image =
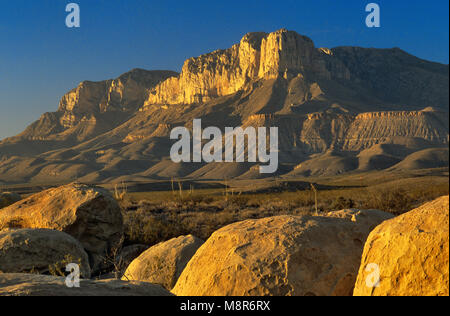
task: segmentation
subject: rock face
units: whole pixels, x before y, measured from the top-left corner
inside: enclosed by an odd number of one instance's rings
[[[338,47],[332,49],[333,57],[338,59],[342,62],[352,75],[352,82],[364,82],[364,84],[379,100],[388,101],[392,104],[397,104],[424,105],[448,110],[449,100],[448,96],[449,70],[448,66],[419,59],[398,48],[388,49],[375,49],[356,47]]]
[[[229,49],[221,50],[186,60],[180,75],[169,79],[157,85],[151,92],[145,104],[189,104],[207,102],[215,98],[228,95],[251,88],[254,82],[281,78],[290,81],[294,78],[305,86],[318,83],[327,80],[335,80],[341,83],[345,82],[357,85],[362,83],[370,88],[370,92],[378,98],[393,104],[406,99],[408,104],[436,106],[440,107],[448,105],[448,95],[441,93],[449,89],[444,85],[448,84],[448,68],[440,67],[436,64],[421,61],[399,49],[384,50],[349,47],[339,47],[334,49],[316,48],[312,40],[295,32],[282,29],[271,33],[250,33],[244,36],[240,42]],[[418,76],[429,76],[430,81],[425,85]],[[290,94],[296,89],[290,89]],[[399,87],[398,82],[404,83]]]
[[[65,283],[65,278],[30,274],[0,274],[0,296],[55,296],[59,297],[72,296],[171,296],[170,292],[164,289],[160,286],[141,282],[125,282],[117,280],[104,280],[100,281],[82,280],[79,288],[68,288]]]
[[[89,255],[90,262],[92,270],[97,270],[105,255],[113,248],[118,247],[123,234],[123,219],[119,205],[106,190],[96,187],[79,184],[71,184],[65,186],[45,191],[31,196],[19,202],[0,211],[0,229],[9,228],[45,228],[64,232],[79,240]]]
[[[344,210],[327,213],[326,217],[347,219],[361,227],[363,227],[366,231],[370,232],[381,223],[387,220],[394,218],[394,215],[378,210],[369,210],[347,209],[349,210]]]
[[[131,280],[148,282],[156,284],[160,284],[170,291],[173,288],[176,282],[190,260],[197,250],[204,242],[190,234],[189,236],[183,236],[164,242],[152,247],[145,252],[131,263],[127,269],[122,280]]]
[[[243,37],[240,43],[227,50],[219,50],[212,53],[195,58],[188,59],[183,66],[182,72],[178,78],[171,78],[155,87],[145,104],[188,104],[206,102],[214,98],[231,94],[250,87],[251,82],[260,79],[275,79],[281,76],[286,76],[294,77],[301,73],[313,71],[325,77],[332,76],[325,67],[325,63],[322,59],[322,51],[315,48],[312,40],[295,32],[283,30],[272,33],[250,33]],[[344,72],[341,76],[348,77],[350,73],[341,66]]]
[[[447,196],[426,204],[419,208],[394,219],[385,222],[378,226],[370,235],[366,243],[359,273],[354,292],[354,296],[449,296],[449,197]]]
[[[364,224],[360,225],[345,218],[299,216],[280,216],[258,220],[250,220],[230,225],[214,233],[197,252],[184,270],[172,292],[179,296],[322,296],[332,295],[347,296],[352,294],[359,266],[364,243],[369,233],[368,226]]]
[[[70,263],[79,264],[80,268],[81,277],[86,278],[90,278],[90,268],[87,254],[80,243],[68,234],[58,231],[43,229],[14,229],[0,231],[0,273],[28,273],[32,271],[40,273],[47,273],[51,272],[51,267],[58,267],[63,273],[65,270],[65,266]]]
[[[171,71],[148,71],[140,69],[134,69],[117,78],[98,82],[84,81],[61,98],[57,112],[43,114],[39,120],[31,125],[16,138],[36,141],[49,139],[70,142],[75,138],[78,141],[84,141],[115,128],[140,108],[148,97],[148,91],[160,82],[179,74]]]
[[[0,193],[0,209],[11,205],[21,200],[21,196],[15,193],[7,192],[4,192]]]
[[[76,122],[70,119],[71,114],[73,115],[91,113],[98,113],[110,111],[115,111],[124,112],[136,110],[143,104],[148,95],[148,90],[161,81],[178,74],[170,71],[147,71],[140,69],[135,69],[115,79],[99,82],[93,82],[87,81],[80,83],[80,85],[62,97],[58,111],[64,113],[68,120],[62,120],[61,123],[70,127]]]

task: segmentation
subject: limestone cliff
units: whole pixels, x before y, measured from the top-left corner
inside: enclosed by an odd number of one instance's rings
[[[393,105],[421,108],[432,106],[444,110],[448,109],[449,102],[448,87],[448,66],[421,60],[397,48],[391,49],[369,49],[356,47],[316,48],[312,40],[295,32],[283,29],[272,33],[250,33],[244,36],[239,43],[229,48],[186,60],[179,77],[172,77],[156,86],[151,92],[143,107],[147,108],[152,105],[197,104],[208,102],[218,97],[231,95],[240,91],[248,91],[254,88],[256,82],[279,79],[291,82],[294,78],[300,84],[307,86],[315,85],[316,89],[327,88],[329,93],[345,95],[354,94],[349,98],[363,100],[374,99],[375,103],[387,103]]]
[[[88,115],[115,111],[130,112],[138,110],[148,96],[148,91],[158,83],[168,78],[176,75],[176,73],[168,71],[147,71],[139,69],[135,69],[123,75],[116,79],[98,82],[94,82],[86,81],[79,84],[79,86],[63,96],[60,102],[58,112],[63,114],[60,122],[63,127],[68,128],[72,127],[78,123]]]
[[[320,77],[331,78],[332,74],[346,78],[350,76],[349,72],[339,61],[335,60],[334,67],[335,72],[331,73],[327,68],[327,53],[321,49],[316,49],[312,40],[295,32],[283,29],[270,34],[262,33],[250,33],[244,36],[240,42],[229,49],[221,50],[195,58],[191,58],[186,61],[179,77],[171,78],[156,86],[150,94],[145,104],[189,104],[206,102],[214,98],[231,94],[250,87],[251,82],[261,79],[274,79],[279,77],[292,78],[300,74],[314,73]]]
[[[387,112],[371,112],[358,114],[344,113],[329,113],[323,112],[304,115],[253,115],[246,120],[243,126],[278,126],[280,131],[280,147],[282,152],[286,153],[299,151],[308,154],[316,154],[325,152],[330,149],[342,151],[359,152],[379,144],[389,143],[396,139],[420,139],[430,144],[441,145],[449,143],[449,122],[447,113],[431,111],[391,111]]]
[[[43,114],[40,119],[32,124],[22,133],[17,136],[7,140],[7,142],[21,140],[53,140],[64,141],[72,139],[79,141],[84,141],[112,129],[122,123],[141,107],[148,96],[148,91],[158,83],[170,77],[176,76],[177,73],[170,71],[148,71],[140,69],[135,69],[115,79],[98,82],[85,81],[81,83],[62,97],[57,111]]]

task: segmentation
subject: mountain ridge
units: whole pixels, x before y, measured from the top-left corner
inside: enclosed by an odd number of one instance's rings
[[[169,137],[170,130],[177,126],[191,127],[193,119],[201,117],[206,126],[280,126],[280,145],[281,173],[288,175],[336,174],[370,169],[374,166],[391,168],[407,157],[376,152],[372,158],[370,148],[383,144],[393,144],[410,151],[437,150],[448,147],[449,138],[448,125],[448,66],[419,59],[399,49],[377,49],[354,47],[316,48],[312,40],[295,32],[282,29],[272,33],[247,33],[239,43],[229,48],[186,60],[181,73],[170,71],[151,71],[135,69],[116,78],[99,82],[84,81],[62,97],[57,111],[46,113],[19,135],[0,141],[0,182],[34,183],[48,179],[66,182],[78,179],[95,182],[110,181],[120,178],[166,178],[184,176],[226,178],[230,175],[241,177],[251,177],[254,165],[224,165],[218,172],[205,165],[190,166],[179,165],[175,168],[167,160],[171,144]],[[322,170],[331,161],[338,161],[336,169]],[[305,171],[300,166],[306,162],[313,167]],[[412,161],[399,166],[421,166]],[[366,150],[363,159],[357,156]],[[443,156],[426,153],[428,157]],[[387,162],[372,163],[381,159]],[[330,150],[338,154],[329,155]]]

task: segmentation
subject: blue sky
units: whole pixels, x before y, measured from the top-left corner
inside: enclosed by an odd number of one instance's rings
[[[310,37],[318,47],[332,47],[346,45],[384,48],[399,47],[419,57],[448,64],[449,60],[449,4],[447,0],[420,1],[386,0],[280,0],[276,1],[258,0],[197,1],[109,0],[3,0],[0,4],[0,139],[17,134],[43,113],[56,110],[61,96],[84,80],[100,80],[113,78],[133,68],[180,70],[184,59],[222,48],[227,48],[239,41],[244,34],[251,31],[263,31],[270,32],[284,27]],[[78,3],[81,9],[81,29],[68,29],[65,25],[65,6],[72,1]],[[365,26],[365,5],[371,2],[377,2],[381,8],[381,29],[370,29]]]

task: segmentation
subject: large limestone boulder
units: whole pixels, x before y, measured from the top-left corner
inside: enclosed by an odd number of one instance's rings
[[[164,242],[152,247],[145,252],[131,263],[124,275],[123,280],[130,280],[143,281],[162,285],[167,289],[172,289],[181,274],[190,260],[198,249],[204,242],[200,239],[190,235],[188,236],[183,236]]]
[[[30,274],[0,274],[0,296],[62,296],[132,296],[171,296],[171,294],[161,286],[142,282],[126,282],[118,280],[104,280],[100,281],[86,280],[81,280],[79,288],[75,287],[70,288],[65,285],[65,278]]]
[[[123,220],[120,207],[108,191],[97,187],[80,184],[72,184],[44,191],[29,197],[0,211],[0,230],[6,228],[44,228],[66,232],[81,242],[88,253],[92,269],[97,270],[109,250],[119,246],[123,233]]]
[[[79,264],[81,276],[85,278],[90,278],[90,268],[87,254],[80,243],[68,234],[58,231],[43,229],[8,229],[0,232],[0,272],[5,273],[28,273],[32,271],[39,273],[48,273],[53,271],[58,272],[58,268],[63,273],[67,264],[72,263]]]
[[[355,296],[426,296],[449,295],[449,197],[447,196],[426,204],[419,208],[394,219],[385,222],[378,226],[370,235],[366,243],[359,273],[354,293]]]
[[[214,233],[196,253],[183,272],[172,292],[180,296],[315,296],[343,295],[348,296],[352,294],[365,241],[370,232],[366,225],[361,225],[346,218],[301,216],[280,216],[269,218],[240,222],[225,227]]]
[[[370,232],[375,228],[381,223],[387,220],[394,218],[393,214],[378,210],[365,210],[351,209],[347,209],[338,211],[330,212],[325,216],[327,217],[340,218],[349,220],[366,229]]]
[[[21,200],[21,196],[15,193],[7,192],[2,192],[4,193],[0,193],[0,209],[11,205]]]

